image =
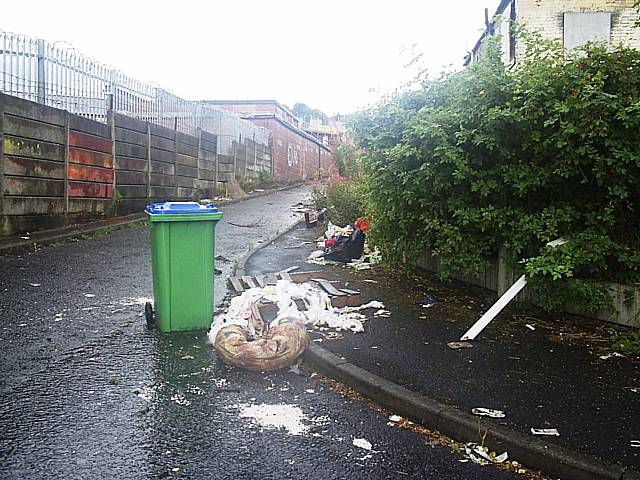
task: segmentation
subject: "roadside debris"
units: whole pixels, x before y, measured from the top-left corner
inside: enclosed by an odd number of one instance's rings
[[[32,287],[39,287],[42,285],[38,283],[30,283],[29,285]]]
[[[533,435],[554,436],[560,436],[560,434],[558,430],[554,428],[542,429],[531,428],[531,432]]]
[[[432,307],[435,303],[435,299],[433,295],[427,294],[424,299],[420,300],[417,300],[415,303],[422,306],[424,308],[428,308]]]
[[[533,325],[529,324],[525,324],[525,327],[532,331],[535,331],[535,327]]]
[[[357,438],[352,441],[353,445],[360,448],[368,451],[372,451],[372,445],[370,442],[363,438]]]
[[[630,447],[635,448],[640,448],[640,440],[631,440],[630,443]]]
[[[208,336],[209,342],[214,346],[222,360],[231,365],[253,370],[263,371],[278,369],[291,365],[303,352],[309,341],[306,327],[325,327],[339,331],[349,330],[355,333],[363,332],[366,316],[359,311],[376,308],[380,311],[384,304],[374,301],[358,306],[334,307],[326,289],[333,286],[329,285],[319,287],[330,282],[315,278],[315,282],[297,283],[287,280],[274,280],[275,284],[267,284],[242,291],[241,295],[232,298],[228,310],[224,315],[216,317]],[[271,322],[265,321],[260,312],[260,306],[270,305],[277,307],[277,314]],[[335,291],[344,298],[348,298],[346,293]],[[314,339],[319,343],[323,339]],[[336,335],[330,339],[340,338]]]
[[[490,452],[487,447],[482,446],[472,442],[465,444],[465,452],[467,457],[475,463],[481,465],[487,465],[491,463],[503,463],[508,459],[508,455],[506,451],[500,455],[496,455],[494,452]]]
[[[506,417],[504,411],[485,408],[473,408],[472,411],[473,414],[481,416],[487,416],[493,418],[502,418]]]
[[[624,355],[618,352],[612,352],[612,353],[605,355],[600,356],[599,358],[603,360],[606,360],[615,357],[624,357]]]
[[[397,423],[403,420],[403,417],[402,417],[398,415],[393,415],[389,416],[389,421]]]
[[[473,344],[469,342],[450,342],[446,344],[448,345],[447,346],[452,349],[473,348]]]

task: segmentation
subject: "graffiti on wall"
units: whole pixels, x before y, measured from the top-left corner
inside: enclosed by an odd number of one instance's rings
[[[289,167],[293,167],[293,166],[298,164],[300,155],[299,152],[299,148],[298,146],[289,144],[288,146],[287,159],[287,163]]]

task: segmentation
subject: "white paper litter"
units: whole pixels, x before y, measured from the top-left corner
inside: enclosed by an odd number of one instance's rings
[[[504,418],[506,413],[502,412],[504,411],[485,408],[473,408],[472,411],[473,414],[481,416],[486,416],[494,418]]]
[[[529,324],[525,324],[526,327],[532,331],[535,331],[535,327],[533,325]]]
[[[624,357],[624,355],[618,352],[612,352],[612,353],[605,355],[600,356],[599,358],[603,360],[606,360],[615,357]]]
[[[545,429],[541,429],[531,428],[531,433],[534,435],[556,436],[560,436],[560,434],[558,430],[554,428]]]
[[[403,417],[402,417],[398,415],[392,415],[388,417],[391,422],[399,422],[403,420]]]
[[[370,451],[372,450],[372,445],[370,442],[363,438],[357,438],[353,440],[353,445],[362,449]]]

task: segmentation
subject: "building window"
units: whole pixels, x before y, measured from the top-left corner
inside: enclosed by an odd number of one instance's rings
[[[564,45],[566,52],[581,46],[588,42],[604,42],[610,45],[611,25],[611,13],[607,12],[566,12],[564,15]]]

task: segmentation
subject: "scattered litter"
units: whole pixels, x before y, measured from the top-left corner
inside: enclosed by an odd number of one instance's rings
[[[315,392],[315,390],[311,389],[306,389],[305,392],[310,394],[314,394]]]
[[[390,421],[393,422],[399,422],[403,420],[403,417],[402,417],[398,415],[391,415],[389,418]]]
[[[25,327],[29,325],[25,323],[24,323],[23,323],[18,326],[20,327]]]
[[[624,357],[624,355],[618,352],[612,352],[612,353],[605,355],[600,356],[599,358],[603,360],[606,360],[613,357]]]
[[[473,344],[469,342],[450,342],[446,344],[448,345],[447,346],[452,349],[473,348]]]
[[[473,414],[481,416],[487,416],[493,418],[504,418],[506,413],[502,412],[504,411],[485,408],[473,408],[472,411]]]
[[[368,279],[363,279],[365,280],[361,280],[364,282],[376,284],[380,283],[379,282],[374,280]]]
[[[424,308],[428,308],[432,307],[435,303],[435,299],[433,295],[427,294],[424,299],[420,300],[417,300],[415,303],[422,306]]]
[[[370,442],[363,438],[355,438],[352,443],[355,446],[365,450],[370,451],[372,450],[372,445]]]
[[[525,324],[526,328],[530,329],[531,331],[535,331],[535,327],[533,325],[529,324]]]
[[[313,339],[312,341],[315,343],[322,343],[323,341],[323,339]]]
[[[640,388],[630,388],[630,391],[634,393],[640,393]]]
[[[531,428],[531,433],[534,435],[556,436],[560,436],[560,434],[558,430],[554,428],[545,429],[541,429]]]
[[[302,410],[298,406],[281,404],[273,405],[264,404],[256,405],[235,405],[232,407],[240,409],[240,417],[247,418],[259,426],[266,429],[282,429],[286,430],[288,434],[297,436],[307,434],[309,431],[310,427],[304,423],[307,419]],[[315,424],[327,423],[326,417],[319,417],[310,420]]]
[[[501,455],[497,455],[493,452],[489,452],[489,448],[481,446],[476,443],[467,443],[465,446],[465,452],[468,458],[475,463],[481,465],[487,465],[491,463],[504,463],[508,458],[507,452],[502,453]]]
[[[635,448],[640,448],[640,440],[631,440],[630,443],[630,447]]]
[[[345,313],[369,309],[384,309],[384,306],[385,307],[383,303],[375,300],[374,300],[360,306],[350,307],[345,307],[340,311]]]
[[[175,393],[171,398],[171,402],[172,401],[179,405],[183,406],[187,406],[191,405],[191,402],[180,392]]]
[[[42,285],[39,283],[30,283],[28,284],[32,287],[39,287]]]
[[[374,314],[374,317],[386,318],[391,316],[391,312],[387,311],[389,310],[379,309],[381,310],[377,310]]]
[[[318,259],[324,257],[324,254],[325,252],[321,250],[317,250],[312,252],[311,252],[307,258],[309,260]]]
[[[87,298],[94,298],[95,296],[95,294],[85,294],[83,295]]]
[[[26,240],[30,240],[30,237],[28,236],[22,236],[19,238]]]
[[[301,267],[297,266],[292,266],[280,271],[279,273],[289,273],[293,271],[297,270]]]

